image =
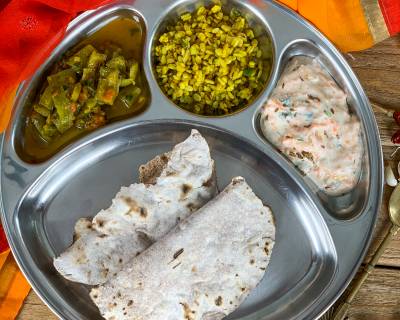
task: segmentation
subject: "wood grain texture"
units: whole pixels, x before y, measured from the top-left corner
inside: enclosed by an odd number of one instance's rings
[[[358,76],[372,103],[380,107],[400,110],[400,35],[386,40],[372,48],[361,52],[346,54],[346,58]],[[354,302],[349,314],[349,320],[400,320],[400,234],[391,244],[378,264],[380,265],[365,283]],[[400,150],[394,158],[390,159],[391,153],[396,149],[389,139],[398,128],[392,118],[381,112],[375,113],[381,136],[385,163],[391,163],[394,167],[400,159]],[[32,291],[27,298],[18,318],[20,320],[57,319]],[[387,203],[393,188],[385,187],[383,202],[376,228],[374,240],[366,260],[367,261],[383,238],[383,233],[388,227]]]
[[[371,275],[360,290],[359,294],[353,302],[353,306],[350,310],[348,320],[400,320],[400,271],[396,270],[379,267]],[[32,290],[26,300],[17,320],[37,320],[39,319],[54,320],[58,319],[52,313],[41,301]]]
[[[58,319],[50,310],[48,307],[43,304],[43,303],[32,289],[29,294],[25,300],[24,304],[17,318],[21,320],[54,320]]]
[[[387,107],[396,108],[400,108],[400,94],[399,90],[400,86],[400,36],[396,36],[382,42],[370,49],[345,55],[348,61],[358,76],[371,101]]]
[[[345,55],[349,63],[357,74],[373,106],[378,106],[373,108],[379,129],[385,162],[385,164],[390,164],[396,173],[397,171],[397,163],[400,159],[400,149],[393,158],[389,158],[397,147],[391,142],[391,136],[400,128],[391,117],[380,111],[379,108],[394,109],[400,110],[400,35],[386,40],[370,49],[360,52],[351,53],[351,55]],[[384,194],[378,222],[376,227],[374,240],[367,256],[366,261],[370,258],[372,254],[382,240],[385,232],[388,228],[389,222],[387,206],[390,195],[393,188],[385,186]],[[379,265],[400,267],[400,235],[397,235],[384,254],[379,263]]]
[[[349,316],[348,320],[376,320],[380,319],[385,320],[400,320],[400,270],[384,268],[380,267],[375,270],[366,281],[360,290],[357,296],[353,302],[352,307],[348,315]]]

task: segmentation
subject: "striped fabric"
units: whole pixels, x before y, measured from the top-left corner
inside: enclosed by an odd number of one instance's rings
[[[324,33],[337,47],[343,51],[356,51],[365,49],[372,46],[372,45],[400,32],[400,0],[314,0],[281,0],[280,2],[288,6],[310,21]]]

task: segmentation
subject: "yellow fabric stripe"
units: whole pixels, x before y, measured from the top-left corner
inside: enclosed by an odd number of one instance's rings
[[[378,0],[360,0],[367,22],[369,28],[372,36],[375,43],[379,42],[389,37],[390,35],[383,16],[381,9],[379,5]]]
[[[364,12],[360,0],[307,0],[297,0],[295,4],[292,0],[281,0],[280,2],[293,8],[297,8],[297,12],[312,23],[334,43],[337,47],[343,51],[352,51],[361,50],[369,47],[374,44],[374,40],[370,32]]]

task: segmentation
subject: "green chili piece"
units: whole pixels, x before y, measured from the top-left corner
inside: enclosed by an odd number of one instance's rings
[[[105,61],[107,57],[107,55],[103,54],[100,53],[95,50],[91,53],[87,66],[89,68],[91,68],[96,69],[99,65]]]
[[[129,78],[133,80],[134,81],[135,81],[138,73],[139,67],[138,63],[137,61],[133,61],[131,66],[130,67],[129,74]]]
[[[48,140],[52,140],[50,139],[57,134],[57,128],[51,123],[46,123],[43,127],[43,136],[48,137],[47,141]]]
[[[109,73],[110,73],[111,69],[105,66],[101,66],[99,70],[100,77],[102,78],[106,78]]]
[[[130,79],[122,79],[120,82],[120,87],[125,87],[132,84],[136,84],[135,83],[132,79],[128,78]]]
[[[94,84],[95,72],[96,70],[93,68],[83,68],[83,72],[81,80],[83,82],[87,82],[88,85],[91,85],[88,83],[92,83],[92,85]]]
[[[51,86],[47,86],[41,95],[39,100],[39,104],[51,111],[53,108],[52,93],[53,95],[53,87]]]
[[[95,49],[92,45],[89,44],[84,47],[67,60],[66,64],[72,67],[74,67],[81,70],[85,66],[86,66],[88,61],[91,54]]]
[[[35,104],[33,107],[34,110],[41,115],[45,117],[49,116],[50,114],[50,110],[45,107],[42,106],[38,104]]]
[[[116,56],[111,59],[111,60],[107,62],[107,67],[114,69],[117,69],[122,72],[123,71],[125,71],[126,67],[126,61],[124,57],[122,56]]]
[[[244,76],[249,77],[254,76],[256,72],[256,70],[251,68],[246,68],[245,70],[244,68],[243,74]]]
[[[47,79],[50,85],[58,87],[71,85],[75,83],[76,81],[76,73],[72,68],[68,68],[70,69],[63,70],[55,74],[48,76]]]
[[[76,102],[78,99],[81,92],[82,87],[81,83],[76,83],[74,87],[71,95],[71,101]]]
[[[73,126],[75,117],[74,118],[74,113],[71,107],[71,103],[67,97],[65,91],[61,89],[61,92],[57,95],[53,96],[53,100],[56,111],[56,116],[53,121],[54,124],[59,132],[63,133],[69,129]]]
[[[139,97],[141,93],[141,89],[132,85],[129,86],[122,89],[118,96],[118,99],[128,108],[129,108],[136,102]]]
[[[34,126],[42,138],[47,142],[51,140],[53,136],[58,132],[52,124],[48,124],[46,123],[46,119],[38,113],[34,112],[33,112],[31,116],[31,121]]]
[[[88,99],[83,109],[83,114],[87,115],[88,114],[95,112],[97,112],[99,108],[98,108],[96,99],[92,98]]]
[[[98,102],[105,104],[112,105],[119,92],[119,71],[115,69],[111,71],[110,72],[105,79],[99,79],[96,94],[95,96]]]

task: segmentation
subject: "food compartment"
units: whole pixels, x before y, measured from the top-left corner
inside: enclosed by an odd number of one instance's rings
[[[297,167],[304,179],[318,196],[325,209],[334,217],[340,219],[352,219],[366,207],[371,180],[369,154],[363,109],[368,107],[356,95],[355,84],[350,82],[336,61],[326,52],[310,41],[301,40],[293,43],[283,52],[279,65],[277,85],[266,102],[259,109],[255,118],[255,126],[258,133],[263,139],[279,150],[292,165]]]
[[[221,191],[235,175],[243,176],[256,194],[274,212],[276,229],[276,241],[269,266],[263,279],[246,300],[228,319],[241,319],[245,317],[253,317],[267,319],[288,319],[294,314],[300,315],[303,307],[312,308],[311,297],[315,298],[328,287],[334,276],[337,266],[336,251],[324,220],[307,194],[280,165],[253,145],[225,131],[207,125],[190,122],[170,123],[158,120],[151,123],[140,123],[126,126],[90,143],[82,145],[53,164],[33,185],[18,205],[14,216],[19,246],[18,250],[24,266],[29,265],[25,272],[40,294],[59,316],[70,319],[102,319],[88,296],[89,287],[68,281],[58,274],[52,264],[52,259],[66,249],[72,241],[74,225],[79,218],[93,216],[101,209],[109,206],[113,197],[122,185],[128,185],[138,179],[137,168],[158,154],[169,151],[173,145],[185,139],[193,128],[198,129],[209,145],[212,157],[215,161],[218,184]],[[131,143],[132,137],[136,137],[135,143]],[[291,308],[286,307],[290,302]]]
[[[224,116],[239,112],[250,105],[261,94],[268,84],[273,64],[273,55],[274,47],[268,25],[263,16],[252,6],[243,1],[236,0],[232,1],[195,1],[191,0],[180,2],[169,10],[161,19],[155,30],[151,45],[151,63],[153,75],[164,95],[176,105],[184,110],[198,115],[209,116]]]
[[[41,162],[49,158],[71,142],[109,123],[137,115],[146,109],[150,101],[150,93],[143,69],[143,53],[146,30],[144,21],[140,14],[130,8],[112,7],[98,14],[92,13],[71,27],[67,35],[33,77],[24,84],[17,98],[16,106],[18,110],[15,121],[14,143],[17,154],[25,161],[33,163]]]

